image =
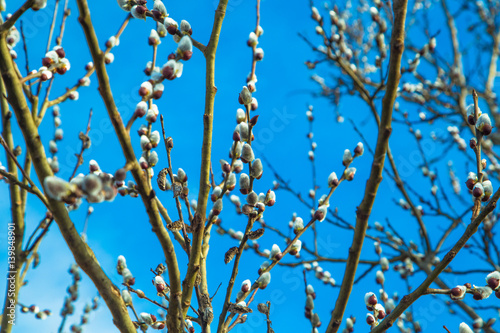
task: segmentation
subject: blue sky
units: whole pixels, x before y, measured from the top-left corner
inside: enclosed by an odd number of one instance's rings
[[[304,60],[315,60],[316,56],[298,36],[298,31],[317,40],[307,1],[288,2],[263,0],[261,6],[261,24],[265,31],[259,42],[265,53],[264,61],[257,63],[257,91],[259,122],[255,129],[257,157],[266,157],[294,189],[306,196],[312,183],[305,113],[309,104],[314,105],[314,139],[317,143],[316,162],[320,195],[327,192],[326,180],[331,171],[342,172],[341,158],[345,148],[353,149],[360,139],[348,121],[336,124],[334,108],[325,100],[311,95],[318,88],[310,79],[312,72],[304,66]],[[95,205],[88,227],[88,240],[103,268],[118,286],[122,279],[114,270],[118,255],[126,256],[128,266],[136,277],[136,286],[155,298],[149,270],[163,261],[163,252],[153,235],[144,210],[139,199],[117,197],[114,202]],[[235,124],[235,112],[239,106],[237,98],[251,65],[251,50],[245,45],[249,32],[255,29],[255,1],[230,0],[217,51],[215,116],[212,159],[216,176],[220,177],[217,160],[227,157]],[[173,136],[175,146],[172,155],[174,170],[181,166],[189,176],[190,199],[197,198],[204,99],[204,60],[199,51],[195,49],[192,59],[185,64],[182,77],[166,84],[165,92],[157,104],[165,119],[168,136]],[[92,147],[85,153],[85,164],[78,170],[85,173],[90,159],[96,159],[103,171],[112,173],[123,165],[124,159],[97,90],[96,78],[91,76],[91,87],[81,88],[79,102],[68,101],[60,106],[64,139],[59,145],[60,178],[68,178],[74,166],[74,154],[81,149],[77,134],[85,129],[89,108],[94,110],[91,133]],[[55,332],[60,322],[59,312],[72,277],[66,272],[73,260],[57,228],[54,224],[40,248],[41,265],[28,273],[28,285],[21,290],[20,302],[51,309],[55,313],[42,323],[31,316],[19,314],[15,332],[27,332],[43,324],[43,332]],[[116,60],[107,67],[115,100],[122,115],[130,114],[138,101],[137,88],[146,78],[142,71],[152,52],[146,41],[155,23],[132,20],[113,52]],[[305,296],[301,269],[275,268],[272,273],[272,282],[266,290],[258,292],[255,303],[271,300],[273,326],[278,332],[290,329],[305,331],[311,326],[303,315]],[[83,67],[91,58],[78,20],[76,3],[69,1],[72,13],[67,22],[63,45],[72,67],[64,76],[58,76],[51,97],[58,96],[85,73]],[[354,225],[356,207],[361,202],[372,159],[368,152],[353,163],[358,170],[354,181],[342,184],[332,197],[331,205],[339,208],[339,215]],[[191,23],[195,40],[206,43],[210,34],[216,1],[165,2],[172,19],[179,21],[185,19]],[[383,182],[369,224],[389,218],[403,235],[413,236],[417,230],[414,220],[392,202],[401,196],[392,182]],[[222,286],[214,300],[214,314],[218,317],[232,265],[223,265],[223,255],[228,248],[237,245],[237,241],[213,233],[209,258],[209,290],[212,294],[221,282]],[[423,182],[414,153],[416,148],[408,149],[409,135],[406,127],[396,124],[391,145],[398,164],[409,167],[403,177],[427,196],[430,189],[427,179]],[[49,1],[48,10],[28,13],[24,20],[29,48],[29,61],[33,68],[38,67],[44,50],[53,2]],[[429,331],[437,331],[444,324],[455,329],[464,318],[448,316],[442,301],[430,296],[414,304],[415,315]],[[91,3],[92,18],[102,47],[108,37],[115,34],[126,15],[114,1]],[[286,231],[293,212],[307,220],[310,211],[289,194],[277,191],[277,204],[265,212],[265,222]],[[346,257],[352,234],[323,223],[318,225],[320,247],[328,257]],[[376,137],[372,119],[365,105],[349,97],[340,106],[345,117],[359,123],[365,137],[372,143]],[[367,291],[377,291],[374,270],[362,283],[355,286],[346,314],[358,317],[357,330],[366,330],[363,296]],[[316,304],[325,329],[339,289],[323,285],[309,273],[307,281],[315,286],[318,296]],[[90,332],[114,331],[110,315],[101,300],[102,307],[92,315],[86,329]],[[263,259],[245,251],[236,286],[245,279],[256,280],[258,268]],[[78,322],[83,307],[97,292],[86,275],[82,282],[75,315],[68,319],[67,324]],[[43,207],[30,195],[26,219],[28,234],[45,214]],[[243,230],[246,219],[233,213],[229,201],[225,201],[225,210],[221,217],[224,228]],[[266,325],[264,316],[255,310],[245,325],[236,327],[237,332],[261,332]],[[176,46],[170,37],[166,37],[158,49],[158,64],[163,64]],[[388,291],[396,290],[403,296],[406,287],[397,274],[386,274]],[[264,165],[264,177],[255,183],[257,193],[272,188],[273,173]],[[39,130],[47,148],[54,129],[49,114]],[[170,191],[157,194],[173,217],[177,215]],[[80,211],[70,213],[77,228],[82,231],[87,204],[83,204]],[[270,248],[274,242],[284,248],[284,243],[269,232],[259,242],[262,248]],[[340,284],[342,278],[343,265],[323,265]],[[372,242],[366,240],[362,259],[375,259]],[[154,306],[133,299],[137,311],[155,312]],[[156,172],[167,165],[164,149],[157,149],[160,159]],[[424,279],[424,273],[416,273],[409,283],[415,287]],[[440,156],[442,146],[430,145],[430,158]],[[464,252],[457,257],[458,264],[468,263],[470,255]],[[438,219],[428,218],[432,228],[445,229]],[[462,164],[456,168],[458,175],[464,179],[467,171]],[[7,198],[9,189],[4,184],[0,188],[0,198]],[[186,257],[179,252],[180,269],[185,272]],[[5,270],[5,249],[1,248],[0,269]],[[0,200],[0,211],[8,211],[8,200]],[[438,45],[447,45],[447,35],[438,36]],[[139,157],[139,136],[131,137]],[[444,278],[451,286],[463,282],[454,278]],[[0,242],[5,244],[6,228],[0,230]],[[8,11],[13,11],[17,4],[8,0]],[[459,228],[450,238],[458,239],[463,229]],[[484,277],[479,274],[474,281],[482,285]],[[319,66],[317,72],[327,73],[327,66]],[[480,305],[493,305],[496,300],[492,298]],[[20,57],[25,57],[19,44],[16,49]],[[16,143],[22,143],[18,130],[15,134]],[[10,219],[5,213],[0,220],[5,223]],[[141,122],[137,121],[132,129],[137,129]],[[161,130],[157,122],[153,129]],[[310,234],[303,241],[311,241]],[[6,162],[2,153],[0,161]]]

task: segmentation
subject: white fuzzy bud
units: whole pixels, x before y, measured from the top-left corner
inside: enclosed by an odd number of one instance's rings
[[[459,333],[474,333],[473,331],[466,323],[462,322],[459,327]]]
[[[269,284],[271,280],[271,276],[270,272],[264,272],[264,273],[260,275],[256,282],[258,286],[260,289],[264,289]]]

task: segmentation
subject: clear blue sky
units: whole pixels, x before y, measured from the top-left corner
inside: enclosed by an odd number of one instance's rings
[[[303,63],[317,58],[297,34],[301,32],[316,39],[307,1],[288,2],[263,0],[261,6],[261,24],[265,31],[258,44],[265,50],[265,60],[257,64],[257,91],[259,122],[255,130],[258,157],[265,156],[291,185],[305,196],[312,184],[308,151],[306,111],[309,104],[314,105],[314,138],[318,145],[316,161],[320,195],[327,192],[326,181],[331,171],[342,172],[341,160],[344,149],[353,149],[360,140],[348,121],[336,124],[334,109],[325,99],[311,97],[317,86],[310,79],[311,72]],[[88,240],[99,261],[114,283],[121,284],[121,278],[114,269],[118,255],[126,256],[128,266],[136,277],[136,286],[155,298],[149,270],[164,260],[162,251],[153,234],[140,199],[118,197],[114,202],[95,205],[88,229]],[[216,176],[220,176],[218,159],[227,158],[235,123],[235,112],[239,106],[237,98],[251,65],[251,50],[246,45],[247,34],[255,28],[255,1],[230,0],[220,39],[216,64],[216,98],[212,160]],[[157,104],[166,121],[167,135],[173,137],[175,145],[172,155],[174,170],[181,166],[189,175],[190,199],[197,198],[204,100],[204,59],[198,50],[194,50],[193,58],[185,64],[182,77],[166,84],[164,95]],[[85,164],[78,170],[85,173],[90,159],[96,159],[103,171],[112,173],[123,165],[124,159],[97,90],[96,77],[91,76],[91,87],[81,88],[79,102],[68,101],[60,106],[65,139],[59,143],[60,178],[68,178],[74,166],[74,154],[81,149],[77,134],[85,129],[89,108],[94,110],[91,133],[92,147],[85,155]],[[73,259],[57,228],[54,224],[40,248],[41,266],[28,274],[28,285],[21,290],[19,302],[51,309],[54,313],[44,322],[36,321],[31,314],[19,314],[15,332],[30,332],[35,326],[45,332],[55,332],[60,322],[59,313],[71,279],[67,271]],[[121,114],[130,114],[138,100],[137,88],[146,78],[142,71],[152,52],[146,41],[155,23],[132,20],[114,51],[116,61],[107,67],[115,100]],[[265,291],[259,291],[255,303],[271,300],[273,328],[277,331],[307,331],[310,325],[303,315],[305,299],[301,268],[290,270],[278,267],[272,271],[272,282]],[[57,96],[84,74],[83,66],[91,60],[81,28],[77,20],[78,11],[75,2],[69,1],[72,13],[67,22],[63,45],[72,66],[70,71],[58,79],[51,96]],[[196,1],[166,2],[168,13],[179,22],[184,18],[192,24],[194,39],[207,43],[217,1]],[[354,182],[342,184],[330,202],[349,223],[355,223],[355,208],[361,201],[372,158],[367,152],[353,163],[358,170]],[[211,294],[222,283],[213,305],[217,320],[232,266],[223,264],[224,252],[238,242],[213,232],[209,257],[209,290]],[[417,231],[415,221],[392,203],[401,197],[395,186],[387,182],[382,185],[370,222],[383,221],[388,217],[403,235],[410,236]],[[24,20],[29,47],[29,63],[34,68],[38,67],[45,48],[53,1],[49,1],[48,9],[35,13],[29,11]],[[126,15],[114,1],[91,2],[91,13],[101,46],[116,32]],[[408,149],[407,127],[396,125],[391,146],[399,164],[410,166],[404,177],[427,195],[431,185],[422,181],[413,150]],[[453,331],[463,319],[446,315],[447,310],[441,301],[429,296],[414,304],[415,315],[429,331],[439,331],[444,323]],[[265,221],[285,231],[293,212],[307,220],[310,211],[289,194],[278,191],[276,205],[266,210]],[[320,248],[327,257],[346,257],[352,234],[323,223],[318,225]],[[358,316],[356,331],[366,331],[363,297],[367,291],[377,291],[374,271],[354,288],[346,314]],[[364,125],[360,128],[371,143],[376,137],[372,119],[364,105],[357,100],[348,99],[340,106],[344,116]],[[339,289],[323,285],[309,273],[307,280],[315,286],[318,295],[316,305],[325,329]],[[87,332],[115,331],[109,313],[102,300],[101,308],[91,315]],[[236,285],[247,279],[256,280],[258,268],[263,259],[250,252],[245,252]],[[97,292],[86,275],[82,282],[75,314],[67,320],[67,325],[78,322],[84,306]],[[46,211],[31,195],[27,215],[27,233],[31,232]],[[229,201],[225,201],[225,209],[222,218],[223,227],[243,230],[246,219],[233,213]],[[263,332],[266,324],[263,315],[255,311],[248,318],[247,324],[236,327],[236,332]],[[163,64],[176,46],[170,36],[162,40],[158,53],[158,64]],[[398,275],[386,274],[388,290],[405,294],[405,287]],[[273,176],[265,165],[264,176],[254,184],[259,193],[272,187]],[[53,132],[52,119],[48,114],[40,130],[46,149]],[[270,248],[276,242],[284,249],[284,243],[269,232],[259,242],[262,248]],[[170,192],[158,192],[172,217],[177,215]],[[86,207],[85,203],[79,212],[70,213],[77,228],[82,231]],[[8,187],[2,184],[0,191],[0,211],[8,212]],[[342,279],[343,265],[325,265],[339,284]],[[375,259],[372,241],[367,240],[361,259]],[[156,312],[153,305],[133,299],[137,311]],[[156,149],[161,159],[155,172],[167,165],[164,149]],[[423,280],[424,275],[418,272],[409,282],[414,288]],[[5,248],[1,247],[0,270],[5,271]],[[180,269],[185,272],[186,257],[179,252]],[[136,152],[140,155],[139,136],[132,136]],[[431,157],[439,156],[441,147],[431,146]],[[5,244],[6,232],[5,227],[0,232],[0,243]],[[458,176],[465,180],[466,171],[460,164]],[[8,11],[12,12],[18,4],[8,0]],[[446,43],[447,35],[440,34],[437,44]],[[468,253],[463,253],[456,259],[467,263]],[[484,277],[479,274],[473,282],[484,284]],[[491,298],[480,305],[493,305],[496,299]],[[19,57],[24,57],[20,43],[16,49]],[[21,135],[15,132],[16,145],[21,143]],[[1,219],[4,224],[11,219],[5,213]],[[428,220],[441,230],[439,220]],[[450,285],[467,282],[448,279]],[[317,71],[324,74],[328,67],[322,66]],[[456,231],[451,237],[456,240],[460,234]],[[1,154],[0,161],[5,162],[5,155]],[[153,129],[161,130],[157,122]],[[134,130],[142,123],[137,120]],[[310,234],[303,241],[311,240]]]

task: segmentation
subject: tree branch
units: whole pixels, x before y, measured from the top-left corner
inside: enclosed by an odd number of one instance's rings
[[[11,127],[11,121],[12,113],[9,109],[7,99],[3,97],[7,94],[3,79],[0,78],[0,103],[2,122],[2,134],[5,138],[7,161],[7,169],[12,178],[9,185],[10,197],[11,216],[15,234],[15,268],[8,268],[8,271],[15,271],[15,291],[13,297],[8,297],[7,291],[5,301],[2,313],[8,313],[7,308],[13,300],[16,305],[21,283],[20,275],[22,266],[26,258],[22,255],[23,253],[22,248],[24,239],[25,223],[21,199],[20,188],[12,180],[19,182],[18,177],[18,170],[15,158],[9,154],[14,145]],[[12,329],[12,325],[8,323],[9,319],[8,315],[3,315],[1,321],[1,333],[9,333]],[[7,289],[8,291],[10,281],[7,280]]]
[[[4,31],[8,31],[25,12],[30,9],[33,4],[34,4],[35,0],[27,0],[6,22],[1,25],[0,26],[0,34],[6,32]]]
[[[205,49],[204,54],[206,61],[206,79],[205,110],[203,118],[204,127],[200,169],[200,180],[197,210],[192,223],[193,233],[193,238],[190,259],[185,279],[183,282],[182,301],[182,307],[184,315],[187,313],[191,300],[193,288],[197,273],[200,268],[200,260],[202,249],[202,242],[205,229],[207,202],[211,186],[210,183],[210,173],[214,106],[214,100],[217,89],[215,85],[215,57],[222,25],[228,0],[220,0],[215,15],[214,22],[209,43]]]
[[[104,59],[104,54],[100,49],[96,34],[92,24],[88,5],[86,0],[77,0],[79,11],[79,21],[82,26],[93,60],[99,84],[99,90],[121,146],[128,165],[137,185],[140,194],[150,220],[153,230],[160,242],[166,259],[172,296],[169,305],[168,317],[167,324],[168,328],[174,330],[179,327],[178,304],[176,294],[181,292],[180,275],[177,260],[173,244],[159,214],[154,192],[150,186],[135,156],[130,137],[123,123],[121,116],[118,111],[111,90],[109,80],[105,66]]]
[[[377,326],[372,331],[372,333],[380,333],[390,328],[397,318],[413,303],[428,290],[429,286],[437,279],[439,275],[448,265],[465,245],[468,240],[475,234],[479,226],[489,213],[490,213],[496,208],[496,204],[500,196],[500,189],[495,192],[487,206],[484,207],[480,214],[468,225],[464,233],[451,250],[447,253],[443,259],[428,276],[420,286],[410,294],[403,297],[401,301],[395,309]]]
[[[391,47],[388,78],[387,79],[386,92],[382,102],[382,114],[374,157],[370,175],[366,185],[364,197],[357,211],[356,226],[352,244],[350,249],[344,277],[334,310],[326,332],[329,333],[337,332],[340,326],[352,289],[364,239],[366,233],[368,221],[375,199],[379,185],[382,179],[385,158],[388,148],[389,137],[392,131],[391,125],[393,108],[397,93],[397,90],[400,78],[401,59],[404,48],[404,38],[407,0],[401,0],[394,3],[394,23],[391,40]]]

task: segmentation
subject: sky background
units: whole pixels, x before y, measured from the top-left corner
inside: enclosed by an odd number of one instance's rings
[[[348,120],[353,119],[369,142],[374,142],[376,136],[373,119],[363,103],[348,97],[339,107],[346,120],[342,125],[335,121],[335,109],[326,99],[313,97],[318,87],[309,77],[315,73],[328,75],[328,66],[320,66],[314,71],[308,70],[303,62],[317,57],[297,34],[302,33],[318,43],[307,0],[290,2],[261,0],[261,24],[264,29],[259,45],[265,52],[264,60],[257,64],[257,92],[259,121],[254,133],[256,157],[266,157],[294,189],[306,196],[312,184],[311,165],[307,157],[310,141],[306,138],[309,128],[305,115],[308,104],[314,105],[314,139],[318,146],[316,153],[317,178],[320,186],[318,197],[327,192],[326,180],[331,171],[342,172],[342,154],[346,148],[353,149],[360,139]],[[128,197],[117,197],[114,203],[96,204],[88,226],[88,241],[103,268],[117,286],[122,282],[115,269],[117,256],[124,255],[136,279],[136,286],[155,299],[149,269],[164,261],[163,253],[153,234],[141,200]],[[230,0],[221,33],[216,63],[216,94],[212,159],[216,176],[220,179],[219,158],[227,159],[232,140],[239,93],[251,66],[251,49],[245,45],[249,32],[255,29],[255,2],[248,0]],[[195,49],[192,59],[185,63],[182,77],[166,84],[163,96],[156,104],[165,118],[167,134],[175,139],[172,157],[174,171],[181,166],[189,177],[190,199],[197,199],[205,84],[203,55]],[[87,173],[89,159],[96,159],[103,171],[113,173],[124,164],[122,152],[97,90],[96,77],[91,76],[91,87],[81,87],[79,101],[67,101],[60,106],[64,140],[59,143],[60,178],[69,178],[76,161],[74,155],[81,148],[78,133],[85,130],[90,108],[94,111],[91,133],[92,147],[84,154],[85,162],[78,171]],[[74,261],[55,224],[40,246],[41,264],[37,269],[30,269],[27,286],[21,288],[20,303],[51,309],[53,313],[44,323],[36,320],[32,314],[18,314],[14,332],[31,332],[35,327],[44,332],[56,332],[60,322],[59,313],[72,278],[66,271]],[[137,92],[140,84],[147,79],[142,70],[152,55],[152,48],[146,44],[150,31],[156,26],[152,21],[132,20],[114,50],[115,62],[107,68],[115,101],[126,122],[139,99]],[[272,283],[263,291],[258,291],[254,305],[270,300],[272,304],[271,320],[276,331],[308,331],[310,324],[304,317],[305,294],[301,268],[289,269],[278,267],[272,270]],[[64,76],[58,76],[50,97],[58,96],[85,74],[83,67],[91,59],[82,30],[77,20],[78,10],[75,2],[70,1],[71,15],[67,20],[63,45],[72,67]],[[416,147],[406,126],[395,123],[391,146],[403,177],[425,196],[430,196],[430,182],[421,177]],[[354,161],[357,172],[354,181],[342,184],[330,201],[342,218],[354,225],[356,207],[361,201],[373,158],[367,151],[364,156]],[[170,16],[179,22],[184,18],[191,23],[195,40],[208,42],[217,1],[199,1],[165,2]],[[389,181],[382,183],[369,224],[388,218],[401,234],[411,238],[418,230],[413,219],[393,202],[401,197],[394,184]],[[215,318],[218,318],[232,266],[224,264],[223,257],[227,249],[238,244],[236,240],[213,233],[209,258],[209,292],[213,295],[219,283],[223,283],[213,303]],[[23,20],[28,46],[30,67],[39,68],[45,48],[54,2],[50,1],[45,11],[27,13]],[[460,323],[468,318],[450,315],[441,298],[426,296],[414,304],[415,317],[426,331],[441,331],[444,324],[456,332]],[[114,1],[90,3],[92,18],[101,46],[117,31],[126,15]],[[308,221],[310,210],[291,195],[278,190],[276,205],[266,210],[264,220],[288,234],[287,226],[293,212]],[[346,257],[352,234],[326,223],[318,223],[320,253],[335,258]],[[356,331],[367,331],[363,295],[369,291],[377,292],[374,269],[353,291],[346,314],[357,316]],[[307,278],[317,291],[316,307],[325,329],[339,289],[324,285],[309,272]],[[84,307],[98,292],[85,275],[80,284],[80,296],[75,306],[75,314],[67,319],[66,332],[71,324],[77,323]],[[248,250],[243,256],[235,288],[245,279],[256,280],[258,267],[264,260]],[[91,314],[87,332],[115,331],[109,312],[101,299],[101,308]],[[229,201],[225,199],[222,226],[244,231],[246,218],[235,214]],[[30,195],[26,218],[28,235],[46,213],[43,207]],[[264,332],[266,325],[265,316],[254,310],[245,324],[236,326],[235,332]],[[406,286],[396,273],[386,273],[387,292],[404,294]],[[169,36],[163,39],[158,51],[158,65],[162,65],[177,46]],[[8,186],[0,184],[1,225],[9,221]],[[47,151],[54,129],[51,115],[47,115],[39,130]],[[268,167],[264,164],[264,176],[254,184],[256,192],[264,192],[271,188],[274,178]],[[270,248],[275,242],[284,250],[285,242],[268,232],[259,242],[261,248]],[[156,191],[173,218],[177,215],[171,193]],[[70,213],[75,225],[82,231],[87,206],[85,202],[79,211]],[[341,284],[344,265],[324,264],[324,268]],[[484,276],[480,274],[471,282],[444,275],[443,279],[450,285],[468,282],[484,285]],[[452,266],[466,269],[472,256],[462,251]],[[376,260],[372,242],[367,240],[360,258]],[[134,298],[137,312],[156,312],[155,307]],[[155,173],[167,165],[162,141],[157,150],[160,157]],[[443,156],[442,147],[430,142],[428,158]],[[448,224],[428,217],[429,229],[444,230]],[[447,34],[440,33],[437,44],[444,46],[443,56],[449,56]],[[410,280],[410,286],[417,287],[426,276],[418,271]],[[468,171],[463,159],[457,167],[457,176],[464,180]],[[187,267],[185,255],[179,251],[178,259],[183,275]],[[0,270],[6,271],[5,246],[0,251]],[[438,10],[433,23],[435,32],[444,21]],[[463,226],[450,235],[450,244],[459,238],[463,230]],[[140,155],[139,136],[131,135],[136,152]],[[7,0],[8,12],[14,12],[18,1]],[[0,230],[0,244],[6,244],[6,227]],[[499,301],[493,297],[480,304],[487,306]],[[415,44],[425,37],[415,29]],[[14,134],[16,144],[21,144],[21,135],[18,130]],[[16,51],[23,59],[22,45],[18,44]],[[133,133],[143,121],[135,121]],[[310,233],[302,240],[311,244]],[[162,130],[158,121],[152,129]],[[0,161],[5,164],[5,154],[0,154]],[[445,173],[445,161],[439,170]]]

